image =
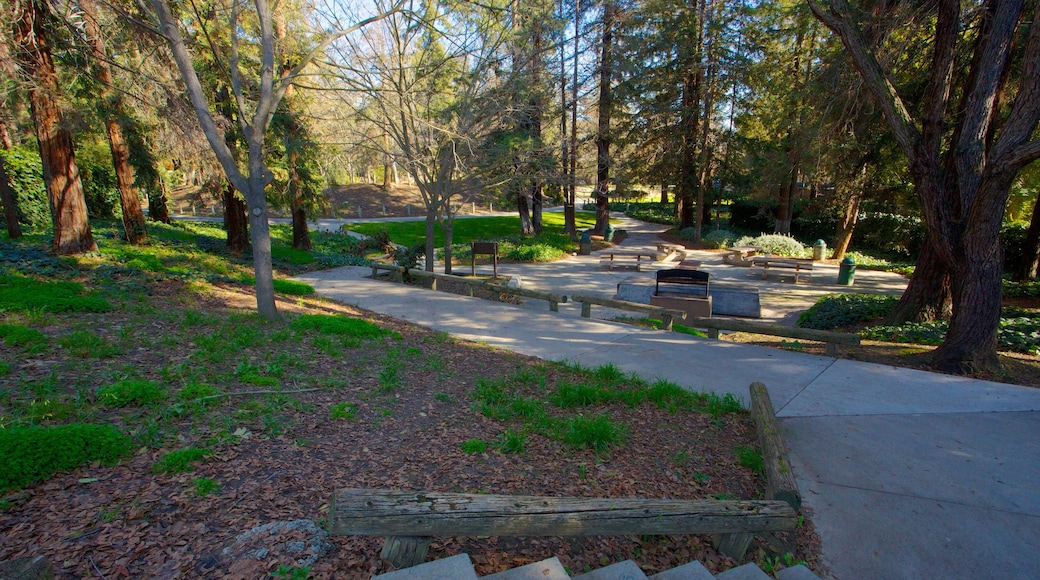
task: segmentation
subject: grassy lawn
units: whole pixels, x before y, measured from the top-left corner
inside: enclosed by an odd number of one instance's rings
[[[514,215],[479,218],[463,218],[454,220],[453,244],[467,244],[471,241],[491,241],[520,235],[520,218]],[[425,240],[425,221],[408,221],[401,222],[356,223],[345,226],[350,230],[370,236],[380,231],[386,231],[394,242],[408,247]],[[564,234],[564,214],[560,212],[545,212],[543,216],[543,226],[546,233]],[[576,211],[576,222],[579,230],[590,228],[595,225],[595,212]],[[444,234],[440,227],[435,227],[435,244],[439,247],[444,245]]]

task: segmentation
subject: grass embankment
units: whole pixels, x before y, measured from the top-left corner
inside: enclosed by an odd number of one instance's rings
[[[492,216],[494,217],[460,218],[455,220],[453,230],[453,244],[467,244],[471,241],[492,241],[519,235],[521,231],[519,216]],[[385,230],[393,241],[404,246],[409,246],[425,241],[425,221],[403,221],[401,222],[379,222],[353,223],[347,226],[350,230],[370,236]],[[564,214],[560,212],[545,212],[543,216],[544,233],[562,235],[564,231]],[[595,225],[595,212],[577,211],[575,217],[578,230],[590,228]],[[435,227],[435,245],[441,248],[444,244],[444,234],[440,227]]]

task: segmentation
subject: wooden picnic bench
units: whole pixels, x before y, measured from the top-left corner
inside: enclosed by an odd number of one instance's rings
[[[770,269],[777,270],[794,270],[794,282],[798,282],[799,274],[804,271],[811,275],[813,268],[813,261],[809,259],[786,258],[772,257],[752,257],[751,262],[752,267],[762,267],[762,279],[765,279],[769,273]]]
[[[656,278],[655,291],[650,300],[651,305],[667,308],[679,309],[685,311],[688,317],[711,317],[711,298],[709,294],[709,274],[695,269],[677,268],[657,271]]]
[[[762,248],[755,246],[734,246],[727,249],[723,257],[723,261],[727,264],[747,267],[752,265],[748,258],[761,252]]]
[[[654,262],[656,258],[655,252],[624,250],[615,250],[606,252],[601,254],[600,267],[606,267],[611,271],[616,267],[634,267],[638,272],[644,260],[650,263]]]
[[[385,535],[381,556],[400,569],[422,563],[431,540],[436,536],[583,536],[701,534],[715,534],[719,550],[731,557],[741,560],[754,533],[795,530],[798,522],[796,511],[784,501],[760,500],[692,500],[623,498],[548,497],[346,488],[335,491],[329,507],[329,532],[333,535]]]
[[[657,250],[656,261],[664,261],[672,259],[677,256],[680,261],[686,258],[686,247],[682,245],[668,242],[659,242],[656,244]]]

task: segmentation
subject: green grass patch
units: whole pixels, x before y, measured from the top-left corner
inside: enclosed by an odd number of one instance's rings
[[[454,220],[452,243],[468,245],[470,241],[497,240],[511,236],[517,236],[521,233],[520,220],[518,216],[498,216],[482,218],[467,218]],[[425,242],[425,221],[411,221],[409,222],[381,222],[348,224],[347,229],[373,237],[379,231],[386,231],[395,243],[405,246]],[[564,216],[562,212],[545,212],[543,216],[544,233],[562,235],[564,231]],[[595,212],[576,212],[576,221],[579,230],[595,226]],[[434,240],[435,246],[439,248],[444,246],[444,234],[440,227],[436,227]],[[500,246],[500,252],[504,254],[504,250]]]
[[[69,351],[71,355],[81,358],[91,358],[102,359],[112,357],[121,353],[121,349],[89,330],[77,330],[59,338],[59,344]]]
[[[735,451],[739,464],[761,475],[765,473],[762,454],[758,448],[747,446],[740,446]]]
[[[8,275],[0,277],[0,310],[23,312],[42,311],[55,313],[68,312],[107,312],[114,309],[109,302],[94,292],[88,292],[82,284],[66,281],[42,281],[22,276]]]
[[[0,377],[4,377],[10,374],[12,370],[12,366],[9,362],[5,361],[0,361]]]
[[[362,339],[376,339],[392,333],[372,323],[361,319],[338,315],[308,314],[297,317],[292,323],[292,328],[299,330],[315,330],[322,333],[331,334]]]
[[[179,473],[188,472],[193,470],[193,463],[204,460],[210,454],[209,450],[204,448],[186,447],[186,448],[171,452],[166,454],[153,464],[153,473]]]
[[[276,292],[283,294],[297,296],[305,296],[315,294],[315,290],[311,285],[293,280],[275,278],[273,281],[273,287]],[[251,276],[244,276],[240,279],[243,284],[251,286],[255,285],[255,278]]]
[[[0,324],[0,335],[5,341],[8,346],[24,349],[29,354],[34,354],[42,352],[47,349],[48,341],[47,337],[41,332],[35,329],[16,324]]]
[[[487,449],[487,443],[479,439],[470,439],[460,444],[460,448],[463,452],[471,455],[484,453]]]
[[[102,387],[97,392],[97,400],[103,405],[109,407],[125,407],[131,405],[148,405],[157,403],[166,399],[167,393],[163,387],[151,381],[126,379],[113,384]]]
[[[501,434],[497,443],[498,449],[504,453],[512,453],[519,454],[525,451],[527,434],[523,429],[518,430],[508,429]]]
[[[0,489],[13,489],[48,478],[55,472],[69,470],[94,461],[111,464],[129,453],[133,446],[131,440],[117,428],[110,425],[71,424],[54,427],[23,427],[0,430]]]
[[[348,402],[342,402],[331,405],[329,411],[330,418],[334,420],[351,420],[355,418],[358,411],[358,408],[356,404]]]
[[[193,480],[194,493],[196,497],[204,497],[211,494],[215,494],[220,493],[221,485],[211,478],[197,478]]]
[[[585,447],[601,453],[610,447],[622,444],[627,436],[625,426],[615,423],[609,416],[601,414],[593,417],[577,416],[568,421],[563,430],[562,439],[568,444],[576,448]]]

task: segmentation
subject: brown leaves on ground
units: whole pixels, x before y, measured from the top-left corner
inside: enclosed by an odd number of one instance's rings
[[[306,393],[226,397],[201,412],[150,409],[85,407],[78,421],[115,423],[141,438],[151,433],[153,442],[116,466],[90,465],[7,495],[0,516],[0,560],[39,554],[51,559],[60,578],[137,578],[262,577],[295,562],[288,554],[260,560],[230,560],[221,554],[239,534],[265,523],[303,519],[324,522],[334,489],[348,487],[562,496],[700,499],[718,497],[749,499],[762,497],[764,479],[738,463],[735,448],[755,445],[754,426],[745,413],[714,418],[693,412],[670,413],[647,403],[635,409],[618,403],[576,412],[605,413],[628,429],[624,445],[600,455],[531,433],[522,454],[503,453],[493,445],[505,429],[518,426],[490,419],[474,410],[472,394],[480,379],[499,379],[535,369],[546,377],[544,387],[536,380],[525,388],[543,393],[572,371],[531,358],[466,343],[392,319],[317,300],[282,300],[281,313],[340,313],[365,318],[402,336],[336,348],[318,348],[313,334],[292,334],[287,323],[269,324],[250,314],[256,299],[243,287],[219,288],[200,295],[169,284],[131,308],[103,315],[54,316],[41,331],[56,337],[74,326],[123,345],[121,354],[99,360],[61,360],[60,348],[19,361],[0,386],[5,391],[51,376],[69,401],[129,373],[179,389],[200,376],[229,393],[272,389],[243,383],[235,365],[281,365],[283,390],[317,389]],[[649,574],[697,559],[714,572],[737,564],[716,552],[707,537],[661,537],[519,538],[435,538],[429,559],[467,552],[482,575],[556,556],[575,574],[631,557]],[[318,560],[310,572],[317,578],[365,578],[390,568],[378,559],[381,537],[335,537],[332,551]],[[749,554],[792,554],[815,565],[819,547],[808,524],[791,538],[763,537]],[[155,474],[151,467],[163,454],[189,446],[206,447],[213,453],[187,473]],[[201,347],[207,336],[232,340],[236,327],[255,327],[262,338],[224,357],[208,357]],[[357,406],[350,420],[331,418],[330,407],[343,401]],[[473,438],[490,443],[487,452],[469,456],[459,445]],[[210,478],[220,489],[205,496],[198,492],[197,479]]]

